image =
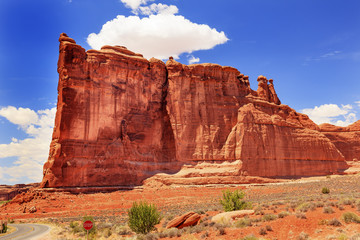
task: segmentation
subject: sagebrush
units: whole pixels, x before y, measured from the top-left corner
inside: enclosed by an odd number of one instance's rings
[[[128,211],[128,224],[131,229],[132,230],[137,233],[146,234],[153,230],[155,225],[159,223],[161,219],[160,213],[158,211],[155,205],[151,204],[149,204],[146,202],[134,202],[132,206]]]
[[[245,197],[245,193],[241,191],[237,190],[236,189],[233,193],[229,190],[225,190],[224,192],[223,190],[223,197],[220,201],[223,207],[226,212],[245,209],[250,209],[252,208],[252,204],[249,202],[244,201],[243,198]]]

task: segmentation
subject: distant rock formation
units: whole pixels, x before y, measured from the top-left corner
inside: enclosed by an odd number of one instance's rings
[[[360,161],[360,120],[352,124],[347,127],[342,127],[336,126],[329,124],[322,124],[319,126],[321,131],[325,136],[329,138],[332,143],[339,149],[344,156],[347,161]]]
[[[55,123],[48,161],[44,164],[44,176],[41,187],[58,187],[136,185],[141,184],[145,179],[158,173],[176,173],[184,166],[196,166],[204,162],[217,165],[227,162],[232,162],[235,170],[228,174],[216,171],[218,183],[221,183],[221,175],[231,175],[233,179],[241,179],[245,176],[276,177],[293,177],[323,175],[342,172],[348,167],[342,152],[306,115],[298,113],[286,105],[282,105],[275,91],[272,78],[268,81],[263,75],[258,78],[259,85],[257,91],[251,90],[248,77],[231,67],[225,67],[215,64],[202,64],[184,65],[171,58],[165,63],[153,58],[148,60],[124,47],[116,46],[104,46],[100,51],[94,50],[86,51],[65,34],[61,34],[60,39],[58,101]],[[206,174],[197,176],[194,172],[193,178],[206,178]]]
[[[7,201],[12,199],[17,195],[21,193],[29,191],[32,188],[38,187],[39,185],[39,183],[33,183],[29,184],[25,184],[7,185],[0,185],[0,201]]]

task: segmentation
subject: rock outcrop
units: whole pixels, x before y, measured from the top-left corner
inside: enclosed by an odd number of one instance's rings
[[[176,228],[181,229],[185,227],[192,226],[196,225],[199,221],[201,217],[198,213],[193,212],[189,212],[177,217],[172,220],[167,224],[166,228]]]
[[[140,55],[132,52],[123,47],[104,46],[100,51],[92,50],[86,51],[63,33],[60,37],[60,49],[58,65],[59,78],[57,110],[53,135],[48,161],[44,164],[44,178],[42,182],[42,187],[101,186],[128,185],[140,184],[142,180],[158,171],[176,170],[175,148],[173,139],[173,135],[165,105],[167,81],[165,64],[159,60],[153,59],[147,60]]]
[[[329,124],[322,124],[318,127],[320,127],[320,131],[337,147],[344,156],[346,161],[360,161],[360,120],[352,124],[347,127],[342,127],[336,126]]]
[[[306,116],[281,103],[275,91],[272,79],[268,80],[263,76],[258,77],[259,86],[257,91],[251,90],[248,77],[231,67],[225,67],[215,64],[202,64],[184,65],[170,58],[165,65],[162,61],[153,58],[148,60],[124,47],[116,46],[105,46],[100,50],[85,50],[65,34],[61,34],[60,38],[58,101],[55,123],[48,161],[44,164],[44,176],[41,187],[57,187],[139,185],[144,180],[158,173],[177,173],[183,166],[190,167],[205,163],[207,167],[212,164],[218,165],[227,162],[226,166],[233,166],[233,170],[226,173],[227,180],[237,182],[247,176],[274,177],[294,177],[342,173],[347,167],[344,155],[334,142],[321,132],[319,127]],[[216,182],[221,183],[222,171],[214,171]],[[212,173],[197,175],[193,172],[192,178],[205,178]]]
[[[237,211],[223,212],[216,215],[211,218],[211,221],[216,223],[223,224],[231,223],[240,218],[241,218],[252,215],[256,212],[253,210],[235,210]]]

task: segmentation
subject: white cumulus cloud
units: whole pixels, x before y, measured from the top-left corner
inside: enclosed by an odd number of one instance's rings
[[[188,63],[191,64],[197,63],[200,62],[200,58],[197,58],[192,55],[189,55],[188,58]]]
[[[168,5],[159,3],[159,4],[154,3],[149,6],[146,6],[140,7],[132,12],[134,12],[136,14],[149,15],[164,14],[173,15],[177,13],[178,13],[178,8],[174,5]]]
[[[138,9],[140,5],[144,5],[148,3],[149,2],[155,1],[153,0],[121,0],[121,2],[125,4],[125,6],[132,9],[133,10],[134,10]]]
[[[347,126],[352,123],[356,121],[356,114],[352,111],[353,107],[350,104],[338,106],[337,104],[325,104],[320,106],[316,106],[313,108],[309,108],[301,110],[301,112],[308,115],[315,123],[319,124],[324,123],[328,123],[339,126]]]
[[[36,112],[28,108],[16,108],[12,106],[7,106],[9,107],[1,108],[0,111],[0,116],[4,117],[13,124],[18,125],[24,128],[25,128],[30,125],[36,123],[38,120],[38,116]]]
[[[21,130],[25,132],[28,136],[24,139],[11,138],[11,142],[8,144],[0,144],[0,166],[5,166],[4,161],[10,161],[9,158],[17,160],[7,164],[10,167],[0,167],[0,181],[7,184],[37,182],[41,181],[42,177],[42,168],[48,156],[50,142],[51,140],[54,123],[56,108],[36,111],[26,108],[16,108],[11,106],[0,109],[0,115],[12,123],[19,126]]]
[[[211,49],[217,45],[225,43],[228,39],[223,31],[219,32],[215,29],[205,24],[200,24],[194,23],[180,15],[170,14],[164,10],[165,12],[141,18],[137,16],[127,16],[119,15],[114,19],[104,24],[101,30],[98,34],[92,33],[88,36],[87,41],[90,46],[95,49],[99,49],[104,45],[120,45],[125,46],[130,50],[143,54],[147,58],[155,57],[161,59],[166,59],[171,56],[177,59],[181,53],[190,53],[194,51]]]

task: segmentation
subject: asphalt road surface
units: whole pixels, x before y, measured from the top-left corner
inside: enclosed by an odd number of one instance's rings
[[[0,240],[29,240],[34,239],[34,240],[46,233],[50,230],[50,227],[46,225],[36,224],[10,224],[8,225],[14,227],[18,230],[10,234],[3,236],[0,237]]]

